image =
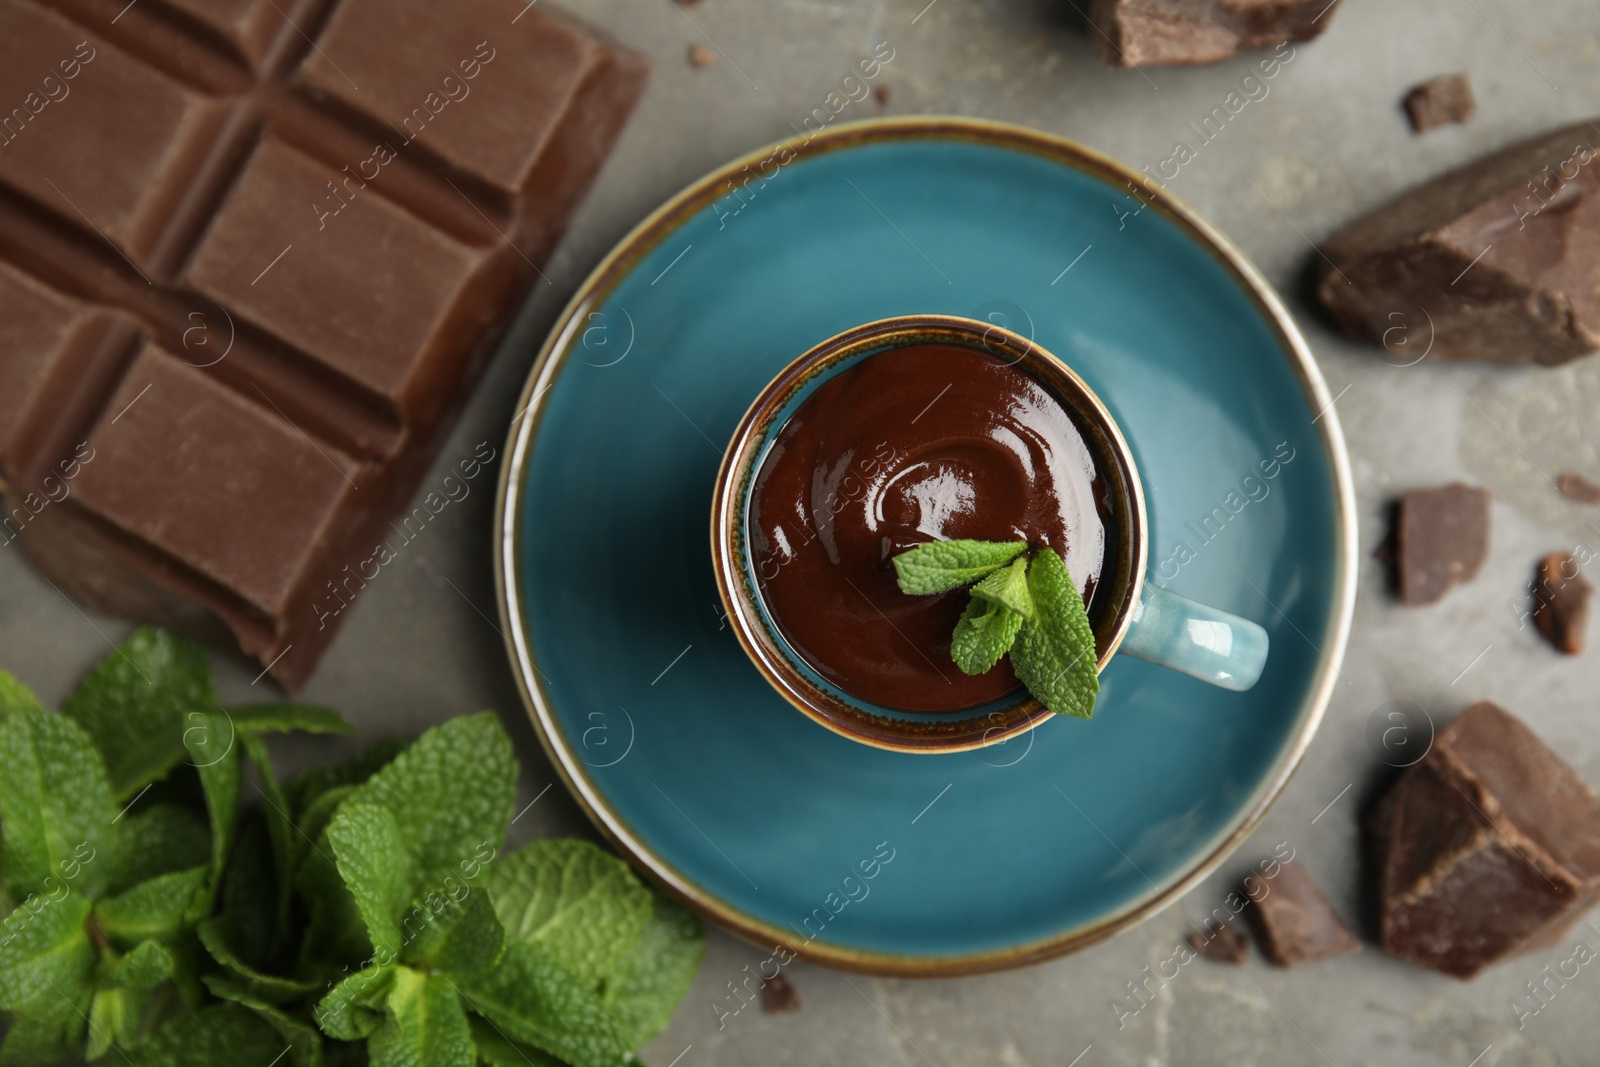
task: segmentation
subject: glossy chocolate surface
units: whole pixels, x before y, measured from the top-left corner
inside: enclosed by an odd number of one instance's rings
[[[1004,696],[1020,686],[1007,662],[980,676],[965,676],[949,658],[951,632],[969,597],[964,588],[935,596],[909,596],[898,589],[891,558],[929,540],[964,539],[1044,543],[1062,555],[1088,601],[1092,600],[1112,532],[1111,511],[1092,453],[1070,411],[1033,376],[980,350],[945,344],[917,344],[880,353],[832,377],[817,388],[783,426],[757,473],[751,505],[750,549],[763,601],[789,645],[822,676],[857,698],[904,711],[938,712],[974,708]]]

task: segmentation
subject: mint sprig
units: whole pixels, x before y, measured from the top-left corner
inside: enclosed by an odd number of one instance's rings
[[[1059,555],[1047,546],[954,539],[920,545],[892,558],[901,591],[911,595],[935,594],[971,584],[971,598],[952,634],[951,659],[969,676],[988,672],[1008,653],[1015,673],[1030,693],[1052,712],[1091,719],[1099,687],[1095,638],[1085,604]]]
[[[228,1063],[234,1067],[318,1067],[360,1062],[376,1067],[475,1067],[476,1063],[616,1067],[662,1031],[692,981],[705,947],[700,920],[641,882],[624,862],[586,841],[539,841],[502,855],[515,804],[517,768],[509,740],[492,713],[453,719],[410,742],[383,742],[348,763],[277,782],[263,736],[277,731],[349,732],[348,724],[328,709],[296,703],[219,707],[204,653],[182,638],[146,628],[96,667],[62,713],[48,710],[6,672],[0,679],[0,1064],[45,1064],[84,1059],[159,1067]]]

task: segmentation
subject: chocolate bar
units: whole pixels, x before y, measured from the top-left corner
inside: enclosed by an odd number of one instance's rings
[[[1562,364],[1600,347],[1600,195],[1600,168],[1593,163],[1600,136],[1596,126],[1585,121],[1523,142],[1429,181],[1345,228],[1321,247],[1319,298],[1339,327],[1378,346],[1404,336],[1431,358]]]
[[[1520,720],[1486,700],[1470,706],[1438,735],[1426,757],[1407,769],[1371,814],[1370,833],[1378,872],[1382,945],[1389,954],[1459,978],[1470,978],[1502,958],[1555,944],[1600,894],[1600,801],[1593,790]]]
[[[567,16],[517,0],[247,0],[0,0],[0,485],[6,496],[0,546],[21,544],[56,587],[92,606],[238,645],[293,691],[307,679],[343,616],[406,529],[433,514],[431,499],[402,516],[460,406],[529,285],[534,282],[644,89],[646,62]],[[464,458],[456,482],[493,455]]]

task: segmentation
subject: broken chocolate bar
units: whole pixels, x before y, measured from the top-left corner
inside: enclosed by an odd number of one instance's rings
[[[1490,702],[1471,705],[1439,734],[1426,757],[1406,770],[1374,810],[1369,825],[1377,869],[1383,949],[1392,955],[1459,978],[1469,978],[1505,957],[1554,944],[1600,893],[1600,797],[1521,721]]]
[[[1088,16],[1102,61],[1108,65],[1133,67],[1218,62],[1246,49],[1264,48],[1312,39],[1325,29],[1339,0],[1092,0]]]
[[[778,1013],[797,1012],[801,1010],[801,1002],[797,992],[784,975],[780,973],[762,981],[760,989],[762,1011],[769,1014]]]
[[[1475,100],[1468,75],[1462,73],[1437,77],[1412,88],[1405,97],[1404,104],[1414,131],[1420,133],[1439,126],[1453,123],[1460,124],[1469,120],[1475,112]]]
[[[1456,483],[1432,489],[1409,491],[1401,497],[1396,513],[1394,554],[1401,600],[1407,606],[1422,606],[1438,602],[1451,588],[1475,577],[1488,555],[1491,497],[1487,490]]]
[[[1558,492],[1566,498],[1575,502],[1593,505],[1600,504],[1600,486],[1582,475],[1572,471],[1562,471],[1557,478]]]
[[[1561,364],[1600,346],[1600,169],[1593,164],[1600,135],[1591,123],[1580,123],[1518,144],[1426,183],[1342,230],[1322,246],[1318,297],[1341,329],[1378,345],[1402,336],[1432,357]]]
[[[1249,948],[1248,941],[1242,931],[1232,923],[1207,921],[1204,932],[1197,930],[1188,935],[1187,942],[1201,957],[1214,962],[1233,964],[1243,964],[1248,957]]]
[[[0,185],[0,486],[6,494],[0,544],[20,543],[54,585],[99,610],[137,617],[240,647],[294,691],[310,674],[350,603],[393,555],[396,538],[436,513],[434,492],[402,516],[476,376],[604,160],[644,87],[645,62],[550,8],[502,0],[234,0],[219,4],[190,0],[0,0],[0,108]],[[452,497],[495,453],[487,444],[453,467],[442,491]]]
[[[1570,655],[1581,653],[1589,597],[1593,586],[1581,575],[1578,561],[1572,555],[1557,552],[1546,556],[1540,562],[1535,579],[1533,620],[1541,633],[1560,651]]]
[[[1249,917],[1264,955],[1275,965],[1286,968],[1359,950],[1361,945],[1300,865],[1290,861],[1282,865],[1276,876],[1269,880],[1254,873],[1245,879],[1245,892],[1252,902],[1244,911]]]

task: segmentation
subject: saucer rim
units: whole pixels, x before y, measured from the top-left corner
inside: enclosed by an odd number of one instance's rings
[[[1075,952],[1142,922],[1173,903],[1211,873],[1254,832],[1299,767],[1324,716],[1345,653],[1354,612],[1358,547],[1353,485],[1346,446],[1333,400],[1307,343],[1280,297],[1243,252],[1186,202],[1131,167],[1063,137],[1015,124],[957,116],[871,118],[773,142],[717,167],[667,199],[619,240],[581,283],[555,320],[530,370],[510,426],[497,490],[492,552],[501,630],[520,696],[542,747],[571,795],[610,844],[675,899],[757,946],[778,945],[809,962],[865,974],[905,977],[952,977],[1005,970]],[[1313,420],[1333,477],[1336,573],[1316,680],[1299,709],[1302,721],[1235,827],[1166,888],[1129,901],[1099,919],[1049,937],[981,952],[952,955],[909,955],[810,942],[796,947],[791,933],[723,902],[669,865],[611,809],[567,744],[540,687],[519,598],[521,487],[534,433],[545,409],[541,401],[571,352],[586,308],[601,304],[649,253],[692,214],[720,198],[719,188],[742,173],[787,151],[795,161],[877,142],[964,140],[1031,154],[1129,190],[1180,228],[1237,281],[1272,330],[1299,383],[1319,415]]]

